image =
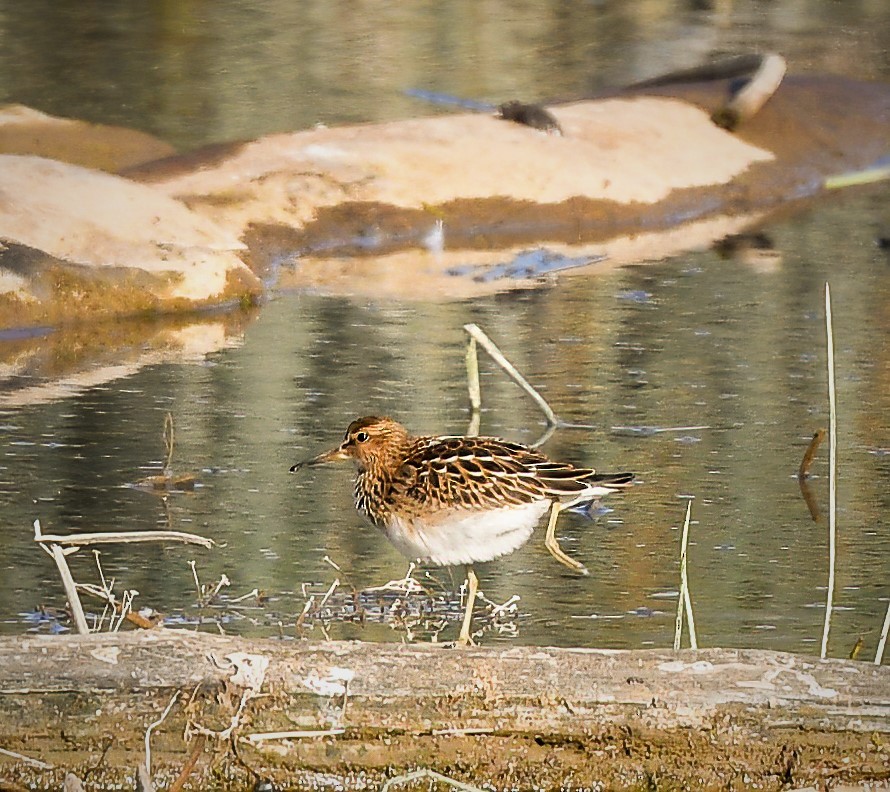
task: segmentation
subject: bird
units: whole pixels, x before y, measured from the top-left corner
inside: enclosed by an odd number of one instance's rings
[[[473,644],[470,629],[478,581],[471,565],[508,555],[526,543],[546,512],[550,513],[544,544],[557,561],[580,573],[589,574],[585,566],[563,552],[555,537],[555,527],[560,511],[590,502],[631,485],[636,477],[630,472],[606,474],[552,460],[534,448],[496,437],[451,435],[412,436],[402,424],[389,417],[366,416],[350,422],[343,441],[335,448],[293,465],[290,472],[331,462],[352,460],[357,467],[354,489],[355,509],[384,532],[393,545],[411,560],[434,566],[466,565],[469,590],[458,644]]]

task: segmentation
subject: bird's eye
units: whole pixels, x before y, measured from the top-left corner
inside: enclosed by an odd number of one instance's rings
[[[364,431],[360,431],[355,434],[355,440],[359,443],[364,443],[370,439],[370,435]]]

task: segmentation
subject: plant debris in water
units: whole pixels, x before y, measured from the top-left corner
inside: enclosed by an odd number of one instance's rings
[[[505,279],[523,280],[537,278],[556,272],[579,267],[605,260],[605,255],[570,257],[542,248],[519,252],[511,261],[493,266],[483,265],[470,265],[452,268],[447,271],[451,276],[469,276],[476,282],[489,282]]]
[[[256,588],[239,596],[229,593],[230,582],[226,574],[214,583],[200,583],[194,562],[190,562],[196,586],[196,599],[191,605],[162,614],[150,607],[134,609],[133,598],[139,592],[124,592],[132,596],[123,601],[115,597],[111,589],[118,581],[103,581],[103,586],[77,584],[82,591],[105,600],[106,607],[101,611],[86,610],[86,618],[92,632],[117,631],[124,624],[144,629],[162,625],[168,627],[211,627],[224,632],[240,632],[239,626],[268,629],[282,639],[309,637],[314,633],[327,640],[334,625],[386,625],[406,641],[440,642],[443,631],[462,621],[465,603],[465,585],[454,591],[426,573],[421,584],[415,576],[413,563],[404,578],[359,590],[335,580],[330,584],[304,583],[297,592],[272,596]],[[494,603],[480,591],[474,616],[475,638],[490,634],[512,638],[519,635],[519,597],[515,595],[502,604]],[[55,634],[70,631],[71,614],[66,610],[41,604],[32,611],[18,614],[29,632]],[[290,600],[294,607],[283,611],[280,606]]]

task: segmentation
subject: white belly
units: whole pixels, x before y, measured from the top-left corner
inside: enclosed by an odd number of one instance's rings
[[[504,507],[489,511],[478,511],[459,509],[438,513],[431,517],[406,520],[394,517],[389,520],[385,528],[387,536],[397,549],[410,559],[438,566],[446,566],[484,562],[512,552],[525,543],[544,514],[549,510],[551,502],[545,499],[528,504]]]

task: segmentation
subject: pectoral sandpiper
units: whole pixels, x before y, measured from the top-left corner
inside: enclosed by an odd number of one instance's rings
[[[411,436],[401,424],[389,418],[363,417],[350,423],[343,442],[336,448],[290,467],[292,471],[329,462],[352,459],[358,468],[354,492],[356,509],[386,533],[391,542],[409,559],[438,566],[468,565],[469,592],[459,642],[471,644],[470,625],[478,581],[470,565],[510,554],[525,543],[546,511],[551,511],[544,544],[553,556],[567,567],[587,575],[586,567],[563,553],[555,537],[555,527],[560,510],[586,503],[632,484],[633,473],[599,474],[593,470],[551,460],[533,448],[492,437],[458,436]]]

